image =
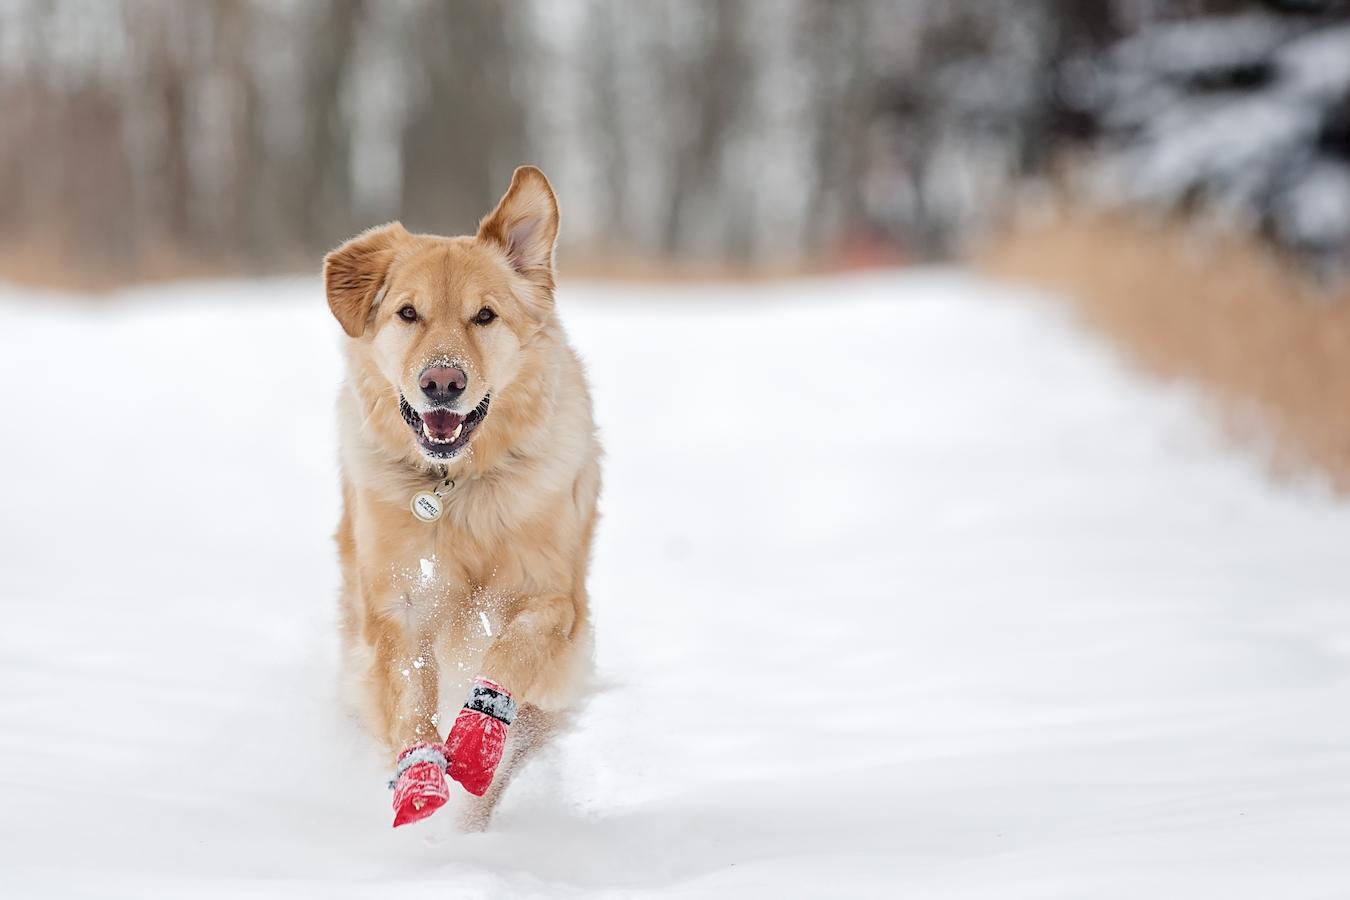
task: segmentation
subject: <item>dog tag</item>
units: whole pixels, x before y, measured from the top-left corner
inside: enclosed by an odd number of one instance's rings
[[[416,518],[423,522],[430,523],[437,521],[443,513],[443,501],[437,494],[431,491],[420,491],[413,496],[410,506],[412,512]]]

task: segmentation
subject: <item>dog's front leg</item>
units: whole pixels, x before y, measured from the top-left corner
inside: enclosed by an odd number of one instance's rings
[[[519,702],[548,706],[547,699],[570,664],[573,645],[571,638],[577,624],[577,604],[571,595],[555,594],[526,599],[520,605],[486,653],[482,666],[482,674],[510,691]]]
[[[571,595],[559,594],[530,598],[521,603],[486,652],[481,672],[465,705],[454,722],[446,741],[449,760],[448,774],[477,797],[487,792],[503,753],[507,730],[516,716],[517,702],[544,706],[559,694],[559,689],[573,663],[574,644],[572,637],[579,623],[578,604]]]
[[[439,742],[436,720],[438,696],[438,678],[435,655],[430,648],[430,638],[405,621],[385,618],[370,623],[368,638],[375,652],[370,679],[379,718],[380,734],[388,750],[396,755],[406,747],[424,741]]]
[[[371,683],[377,695],[376,704],[383,722],[383,735],[386,745],[395,755],[394,776],[390,783],[395,827],[416,822],[432,814],[450,798],[445,775],[447,758],[436,727],[437,685],[437,667],[428,632],[418,629],[407,617],[398,616],[375,621],[372,643],[375,649]]]

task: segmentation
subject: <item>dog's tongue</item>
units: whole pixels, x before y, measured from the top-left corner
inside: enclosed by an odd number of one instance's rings
[[[447,440],[463,420],[463,416],[447,410],[438,409],[422,413],[421,416],[427,432],[434,438],[438,440]]]

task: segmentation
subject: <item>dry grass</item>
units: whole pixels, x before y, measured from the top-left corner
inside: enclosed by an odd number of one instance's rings
[[[203,258],[166,249],[149,258],[144,254],[115,265],[84,262],[82,255],[63,250],[54,241],[30,240],[20,243],[0,243],[0,281],[41,288],[61,289],[99,295],[133,285],[185,279],[243,277],[273,274],[317,273],[323,255],[297,256],[263,270],[247,262]],[[897,263],[895,259],[868,260],[786,257],[781,259],[741,263],[661,258],[634,254],[569,251],[562,254],[560,268],[563,278],[647,282],[754,282],[780,280]]]
[[[1195,380],[1219,401],[1226,423],[1244,438],[1269,446],[1276,471],[1287,473],[1309,463],[1326,472],[1337,491],[1350,494],[1350,296],[1314,287],[1260,246],[1234,238],[1199,238],[1176,226],[1151,224],[1139,220],[1065,217],[1049,225],[1015,229],[995,242],[983,256],[983,266],[993,273],[1050,286],[1070,298],[1085,322],[1113,339],[1136,361],[1157,375]]]
[[[149,256],[143,254],[133,259],[109,261],[66,249],[63,243],[55,240],[29,238],[24,241],[0,243],[0,281],[37,288],[65,290],[98,296],[132,285],[187,279],[238,276],[250,273],[250,269],[241,263],[225,260],[204,260],[166,247]]]

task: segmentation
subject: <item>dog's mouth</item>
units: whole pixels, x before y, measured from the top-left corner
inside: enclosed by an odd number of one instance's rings
[[[481,402],[465,416],[444,408],[431,409],[420,413],[412,407],[400,393],[400,411],[404,420],[413,431],[419,446],[426,455],[440,459],[452,458],[467,445],[487,414],[490,404],[491,394],[485,395]]]

